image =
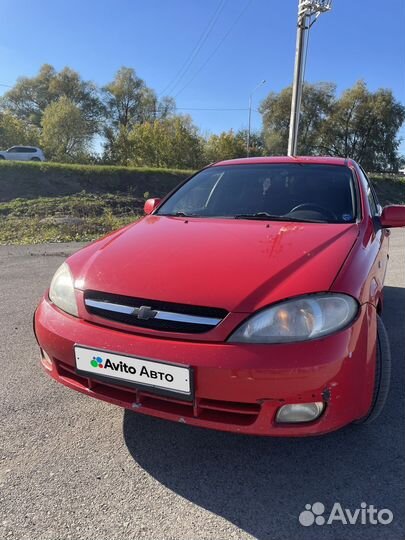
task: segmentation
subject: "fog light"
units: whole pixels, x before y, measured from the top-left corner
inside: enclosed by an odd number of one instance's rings
[[[312,403],[288,404],[281,407],[278,411],[276,417],[276,423],[297,423],[310,422],[316,420],[322,413],[325,406],[323,402],[314,402]]]
[[[41,351],[41,361],[44,368],[50,371],[52,371],[53,365],[52,359],[50,357],[42,348]]]

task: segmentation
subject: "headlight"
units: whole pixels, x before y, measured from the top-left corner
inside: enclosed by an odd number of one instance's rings
[[[267,308],[252,316],[231,335],[228,341],[243,343],[278,343],[303,341],[322,337],[337,331],[349,325],[357,315],[358,309],[358,303],[351,297],[343,294],[325,293],[298,297]]]
[[[67,263],[63,263],[56,272],[53,278],[50,286],[49,295],[50,300],[58,307],[62,310],[77,317],[78,315],[78,311],[75,297],[74,284],[73,278]]]

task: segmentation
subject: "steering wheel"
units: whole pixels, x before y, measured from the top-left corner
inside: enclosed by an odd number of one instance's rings
[[[334,212],[319,205],[312,203],[303,203],[298,205],[291,209],[288,213],[290,214],[296,211],[301,210],[310,210],[315,211],[321,213],[326,217],[329,219],[336,220],[337,222],[337,217],[335,213]]]

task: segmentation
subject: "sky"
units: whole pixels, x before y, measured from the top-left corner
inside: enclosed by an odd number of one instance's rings
[[[43,0],[39,2],[31,0],[0,0],[0,85],[13,85],[19,76],[34,76],[43,63],[50,63],[58,70],[67,65],[80,72],[84,79],[103,85],[110,81],[120,66],[133,67],[138,75],[159,94],[164,93],[175,96],[179,112],[189,113],[204,134],[247,127],[249,95],[263,79],[267,82],[253,93],[252,128],[261,129],[261,117],[257,110],[261,101],[271,91],[278,91],[291,84],[293,75],[298,0],[96,0]],[[332,11],[321,16],[311,30],[306,73],[306,80],[310,82],[327,81],[336,82],[339,93],[363,78],[370,89],[391,88],[398,100],[405,104],[405,0],[334,0]],[[7,90],[7,86],[0,86],[0,94]],[[234,110],[202,110],[198,109],[238,109]],[[401,132],[405,139],[405,127]]]

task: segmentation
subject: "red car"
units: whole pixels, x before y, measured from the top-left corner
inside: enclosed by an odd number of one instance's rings
[[[322,434],[354,422],[369,422],[379,415],[388,392],[390,373],[390,353],[386,332],[380,316],[383,305],[383,286],[388,261],[389,227],[405,226],[405,207],[391,206],[381,209],[372,186],[361,167],[350,159],[310,157],[233,159],[211,165],[189,178],[163,200],[149,199],[145,205],[146,217],[88,246],[71,256],[57,271],[35,314],[35,332],[41,351],[42,364],[48,374],[62,384],[91,396],[144,414],[203,427],[249,434],[281,436],[302,436]]]

